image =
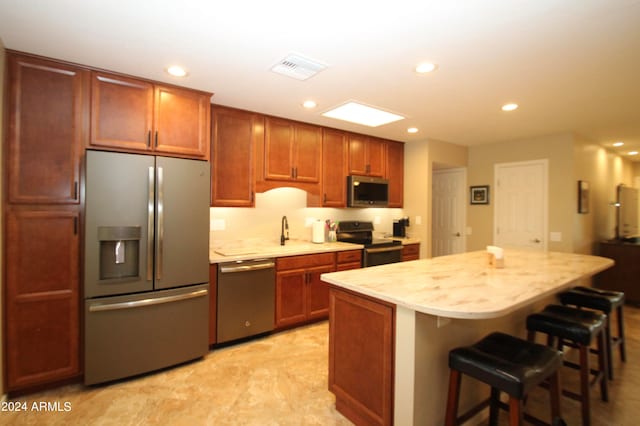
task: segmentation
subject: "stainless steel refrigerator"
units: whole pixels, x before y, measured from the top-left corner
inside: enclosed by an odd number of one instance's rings
[[[209,191],[210,185],[209,164],[204,161],[88,150],[86,157],[86,201],[84,274],[85,320],[84,346],[85,362],[84,384],[93,384],[122,378],[170,366],[203,356],[208,352],[208,327],[209,291],[208,280]]]

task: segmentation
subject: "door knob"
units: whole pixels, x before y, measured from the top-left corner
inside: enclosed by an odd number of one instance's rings
[[[537,244],[541,242],[541,240],[537,238],[536,238],[532,240],[532,242]]]
[[[459,237],[462,235],[460,234],[462,233],[458,232],[454,234],[454,236]]]

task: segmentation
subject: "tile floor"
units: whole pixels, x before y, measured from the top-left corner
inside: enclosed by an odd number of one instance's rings
[[[27,402],[28,412],[0,412],[0,425],[219,425],[347,425],[351,423],[335,411],[333,395],[327,390],[327,323],[323,322],[237,345],[212,351],[202,360],[141,377],[101,386],[87,387],[71,385],[11,400],[11,402]],[[621,364],[616,354],[615,368],[616,378],[610,386],[610,403],[602,403],[596,391],[593,396],[593,425],[640,425],[640,367],[636,363],[640,349],[640,309],[626,307],[628,342],[627,364]],[[563,399],[564,418],[569,425],[580,425],[579,406],[574,401]],[[547,393],[541,389],[534,391],[527,408],[542,413],[547,413]],[[31,410],[33,402],[59,404],[61,410],[69,403],[70,411],[37,411]],[[576,383],[574,371],[568,371],[563,380],[568,386]],[[506,414],[501,415],[501,424],[506,424]]]

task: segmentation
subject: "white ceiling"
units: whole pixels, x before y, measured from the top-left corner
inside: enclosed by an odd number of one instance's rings
[[[402,0],[388,1],[366,0],[278,1],[134,0],[85,1],[81,0],[0,0],[0,35],[5,47],[213,92],[215,103],[402,141],[436,139],[466,146],[526,138],[563,132],[576,132],[604,145],[620,140],[627,142],[621,153],[640,146],[640,0]],[[349,100],[355,100],[407,116],[406,120],[375,128],[347,124],[320,116],[321,112]],[[270,72],[270,67],[292,52],[326,63],[330,67],[304,82]],[[437,72],[420,77],[412,69],[424,59],[439,64]],[[181,80],[165,75],[164,68],[176,63],[187,67],[190,75]],[[499,109],[505,102],[517,102],[521,108],[508,114]],[[314,111],[304,110],[299,104],[310,97],[319,104]],[[412,125],[421,130],[412,136],[405,130]]]

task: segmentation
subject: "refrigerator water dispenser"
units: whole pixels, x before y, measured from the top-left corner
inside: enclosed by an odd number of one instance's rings
[[[98,227],[98,238],[100,246],[100,259],[99,276],[101,281],[108,280],[120,281],[139,278],[139,265],[141,230],[141,226],[125,226],[123,227]]]

